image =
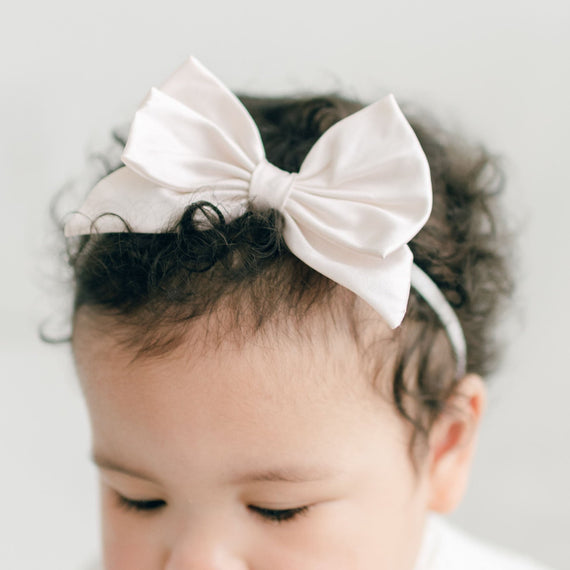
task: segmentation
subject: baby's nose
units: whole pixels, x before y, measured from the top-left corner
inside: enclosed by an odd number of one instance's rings
[[[164,570],[249,570],[248,564],[240,550],[235,537],[228,533],[229,529],[224,528],[220,525],[210,524],[206,525],[191,525],[190,528],[186,528],[176,536],[171,546]]]

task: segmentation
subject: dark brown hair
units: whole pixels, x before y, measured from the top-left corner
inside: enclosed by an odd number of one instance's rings
[[[251,211],[228,223],[213,204],[195,202],[165,234],[118,233],[86,236],[69,241],[69,261],[74,273],[74,313],[84,307],[117,320],[128,333],[123,340],[141,356],[164,354],[183,342],[186,325],[197,318],[213,314],[222,305],[231,307],[235,328],[242,330],[260,330],[266,323],[283,314],[302,320],[310,311],[331,311],[358,337],[359,325],[355,298],[290,254],[281,236],[282,218],[276,211]],[[498,345],[493,333],[502,303],[512,292],[512,281],[507,261],[509,245],[496,199],[503,186],[503,177],[496,160],[481,146],[470,145],[444,131],[431,120],[408,117],[427,156],[431,168],[434,196],[433,210],[429,221],[410,244],[416,262],[440,288],[461,320],[468,347],[467,371],[486,375],[497,365]],[[427,433],[456,385],[454,355],[439,320],[429,306],[412,290],[404,323],[393,334],[397,356],[392,362],[390,395],[400,414],[414,425],[414,436]],[[309,149],[328,127],[362,107],[361,103],[331,95],[316,97],[269,98],[240,97],[260,129],[268,160],[286,171],[297,172]],[[377,362],[376,372],[386,364],[379,349],[371,359]],[[208,230],[198,226],[196,219],[205,215],[212,221]],[[362,351],[370,354],[370,343]]]

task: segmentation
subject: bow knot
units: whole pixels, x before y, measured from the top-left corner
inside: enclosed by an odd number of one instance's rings
[[[259,209],[270,208],[283,211],[286,202],[291,192],[297,174],[288,172],[281,169],[268,162],[266,159],[262,159],[253,171],[250,183],[249,192],[250,199],[255,208]]]

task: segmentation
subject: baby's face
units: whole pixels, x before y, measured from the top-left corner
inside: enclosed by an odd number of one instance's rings
[[[418,548],[430,494],[425,473],[415,474],[407,449],[411,428],[376,392],[358,366],[356,351],[345,335],[332,333],[327,344],[296,339],[254,338],[241,347],[228,342],[204,352],[191,341],[165,356],[133,359],[133,353],[117,346],[109,328],[95,332],[89,319],[79,316],[74,337],[74,352],[91,419],[94,457],[99,462],[105,569],[114,570],[411,570]]]

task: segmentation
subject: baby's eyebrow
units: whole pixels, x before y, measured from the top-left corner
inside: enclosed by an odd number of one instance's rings
[[[137,478],[146,480],[155,483],[158,481],[153,476],[141,470],[124,465],[121,464],[97,452],[93,452],[91,456],[91,461],[101,469],[110,470],[128,475]]]
[[[334,477],[339,475],[339,472],[323,466],[316,466],[290,466],[273,469],[245,472],[231,478],[230,483],[235,484],[240,484],[258,482],[279,482],[298,483],[320,481]],[[119,472],[134,477],[152,482],[157,482],[153,476],[141,470],[126,466],[119,463],[96,452],[91,455],[91,459],[99,468]]]
[[[339,475],[339,471],[334,471],[323,466],[288,466],[275,469],[255,471],[242,473],[231,480],[232,484],[241,484],[251,482],[280,482],[299,483],[315,481],[321,481]]]

